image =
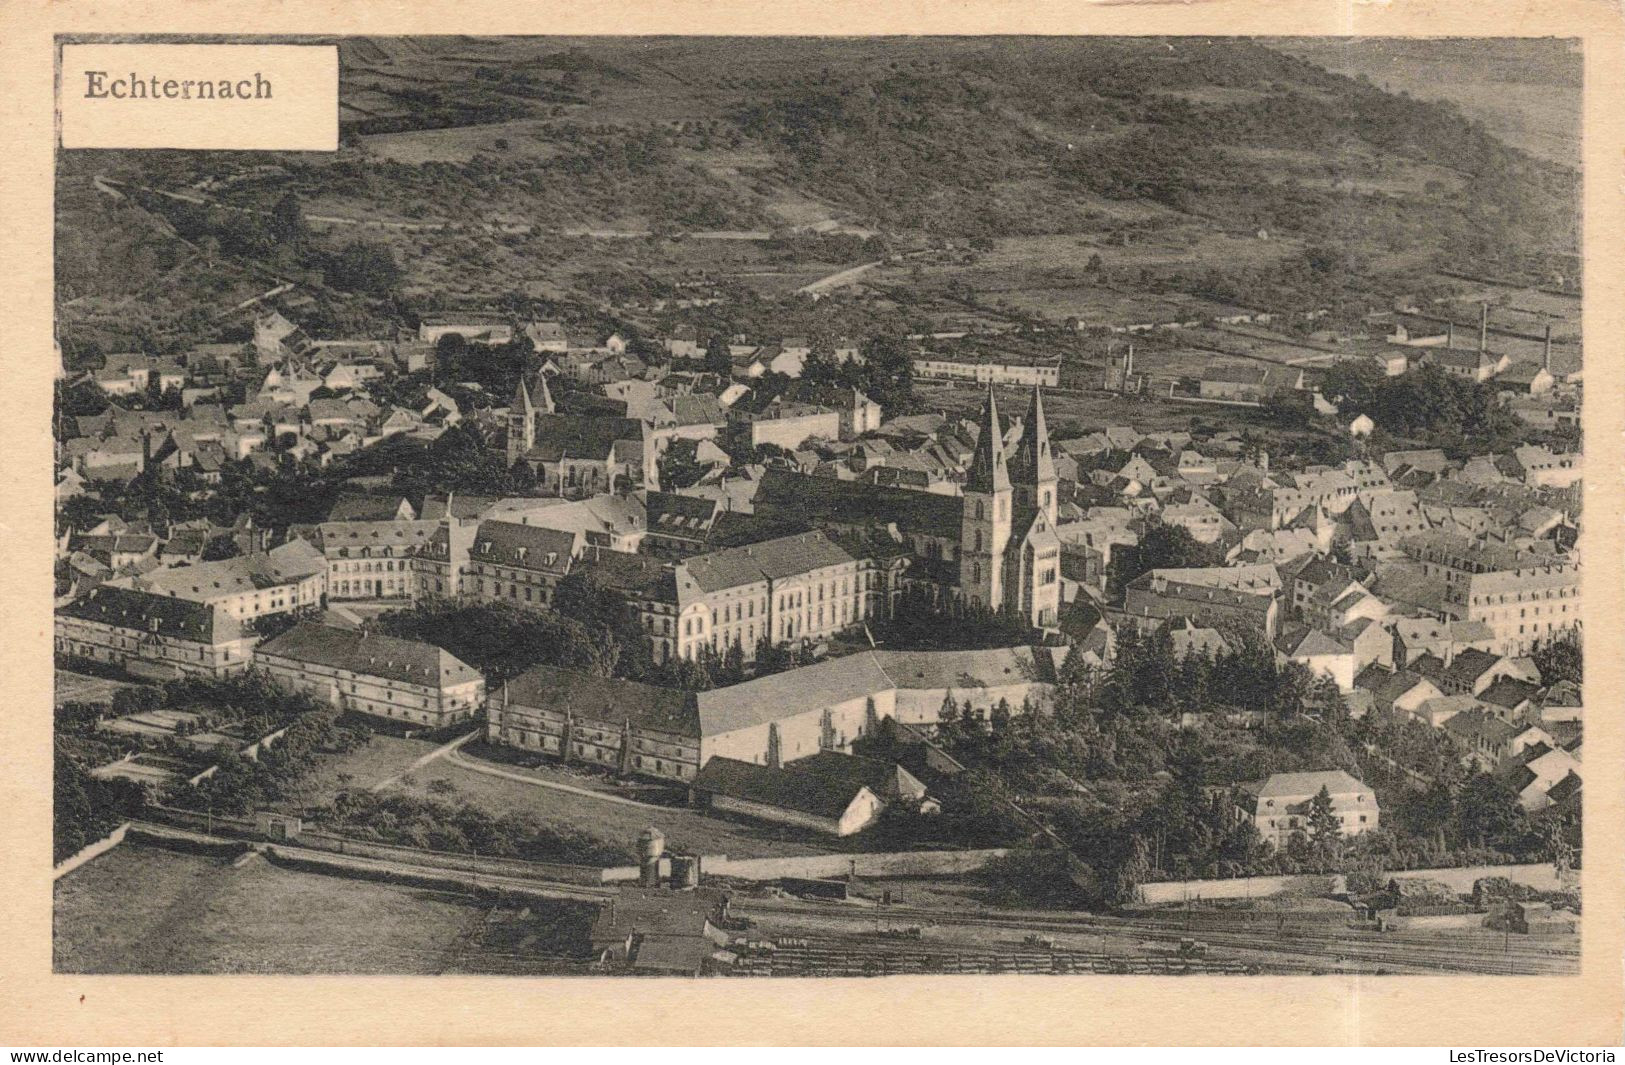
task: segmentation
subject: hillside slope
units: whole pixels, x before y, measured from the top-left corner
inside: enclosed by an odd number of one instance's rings
[[[873,255],[849,243],[788,240],[796,232],[882,233],[894,249],[976,243],[1013,260],[1041,247],[1044,270],[1079,271],[1098,248],[1162,246],[1158,255],[1119,254],[1114,286],[1165,280],[1177,291],[1223,299],[1327,301],[1341,289],[1357,300],[1429,288],[1441,267],[1542,282],[1576,275],[1578,174],[1512,148],[1452,107],[1390,93],[1259,43],[1233,39],[605,39],[440,37],[341,41],[345,141],[338,154],[274,156],[281,169],[236,182],[219,180],[269,160],[240,153],[63,153],[59,182],[80,190],[94,172],[171,188],[205,182],[211,196],[235,208],[267,212],[292,191],[309,215],[348,223],[313,227],[313,244],[330,250],[360,236],[391,248],[410,294],[446,300],[537,297],[599,301],[612,291],[662,292],[696,274],[775,297]],[[64,228],[104,225],[64,195]],[[726,239],[672,244],[682,233]]]

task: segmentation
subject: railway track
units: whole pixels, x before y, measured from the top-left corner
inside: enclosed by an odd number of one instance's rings
[[[1510,940],[1502,940],[1502,950],[1495,950],[1493,940],[1464,945],[1424,941],[1418,937],[1394,939],[1309,929],[1300,925],[1263,930],[1188,927],[1183,921],[1070,915],[995,916],[921,907],[888,907],[888,918],[925,921],[940,927],[965,926],[1027,932],[1067,932],[1100,935],[1112,934],[1152,942],[1176,942],[1195,935],[1211,946],[1271,956],[1305,959],[1305,967],[1356,965],[1382,971],[1427,972],[1450,971],[1495,974],[1552,974],[1578,972],[1579,952],[1520,943],[1516,951],[1510,950]],[[804,903],[792,904],[777,900],[736,899],[735,912],[759,911],[781,915],[864,918],[862,914]]]

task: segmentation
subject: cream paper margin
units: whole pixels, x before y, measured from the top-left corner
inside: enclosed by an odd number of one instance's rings
[[[0,0],[0,203],[6,284],[0,303],[0,356],[6,405],[0,423],[0,627],[0,1043],[35,1047],[115,1045],[991,1045],[1619,1045],[1622,1031],[1621,726],[1614,701],[1625,686],[1621,585],[1622,267],[1621,125],[1625,114],[1625,27],[1618,7],[1593,0],[1389,0],[1214,0],[1198,3],[962,0],[945,4],[840,0],[762,6],[739,0],[624,0],[596,5],[445,0],[368,3],[107,0],[101,3]],[[98,977],[51,974],[50,879],[52,450],[48,428],[52,389],[53,35],[61,33],[326,34],[706,34],[710,35],[1039,34],[1558,36],[1585,38],[1585,331],[1591,400],[1586,406],[1585,632],[1591,724],[1588,736],[1582,975],[1575,977],[897,977],[867,980],[698,981],[484,977]]]
[[[59,67],[58,135],[65,148],[253,150],[335,152],[338,147],[338,50],[336,45],[79,43],[62,45]],[[120,81],[152,82],[152,90],[177,87],[177,75],[215,85],[223,81],[237,87],[265,81],[268,95],[261,99],[135,97],[132,88],[119,88]],[[89,98],[86,77],[92,70],[106,74],[100,99]],[[181,82],[189,92],[192,82]]]

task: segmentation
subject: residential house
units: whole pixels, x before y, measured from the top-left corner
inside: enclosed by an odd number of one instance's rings
[[[1243,814],[1253,822],[1263,840],[1283,850],[1295,834],[1309,835],[1311,804],[1323,790],[1330,796],[1332,813],[1343,836],[1354,836],[1378,829],[1380,819],[1379,805],[1374,790],[1341,770],[1279,773],[1244,789]]]

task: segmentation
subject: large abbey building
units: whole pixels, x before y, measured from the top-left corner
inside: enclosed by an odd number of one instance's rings
[[[962,496],[950,496],[769,470],[753,502],[758,515],[800,521],[834,533],[867,536],[882,528],[903,541],[914,558],[904,581],[934,586],[942,594],[1019,615],[1037,627],[1053,627],[1060,609],[1060,544],[1055,528],[1058,503],[1058,482],[1039,388],[1034,389],[1018,440],[1007,449],[996,398],[990,388],[980,416],[978,436]]]

